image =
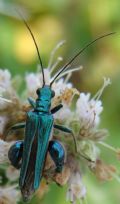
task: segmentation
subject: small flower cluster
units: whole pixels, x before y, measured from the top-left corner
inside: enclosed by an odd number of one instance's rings
[[[103,110],[102,102],[100,99],[102,93],[105,87],[110,84],[110,80],[105,78],[102,87],[93,98],[90,93],[81,93],[76,89],[74,88],[72,84],[68,82],[72,72],[80,70],[80,68],[69,69],[63,73],[53,85],[53,89],[55,92],[55,97],[52,101],[52,108],[61,103],[62,103],[63,107],[59,112],[54,115],[55,122],[68,127],[72,129],[73,133],[71,136],[57,130],[53,130],[53,139],[56,139],[61,142],[65,149],[66,155],[65,164],[62,173],[55,173],[55,166],[48,152],[46,161],[43,173],[44,180],[40,183],[42,187],[37,191],[36,196],[42,196],[48,191],[48,187],[46,183],[55,182],[63,187],[66,183],[68,187],[67,194],[67,200],[75,204],[78,199],[84,200],[87,191],[83,181],[84,174],[83,169],[89,169],[101,181],[109,180],[117,174],[114,166],[109,165],[102,161],[100,155],[101,151],[100,147],[101,145],[108,148],[116,153],[119,160],[120,150],[115,149],[104,142],[104,140],[108,133],[106,129],[99,129],[100,120],[100,116]],[[19,76],[12,78],[11,73],[7,70],[1,70],[0,71],[0,165],[0,172],[4,171],[4,175],[8,182],[4,184],[4,179],[1,175],[0,199],[0,203],[6,204],[17,203],[20,199],[20,195],[18,185],[19,170],[14,169],[10,164],[8,157],[8,153],[9,149],[14,142],[21,139],[24,139],[24,130],[9,131],[12,126],[17,123],[24,122],[26,119],[26,112],[33,108],[27,103],[26,98],[31,96],[36,99],[36,92],[37,88],[42,86],[42,75],[38,69],[37,73],[29,73],[25,75],[26,88],[19,96],[17,92],[18,89],[22,80]],[[52,74],[58,64],[63,58],[58,57],[57,62],[53,64],[54,55],[56,51],[64,42],[62,42],[52,51],[48,68],[44,69],[46,83],[49,84],[52,79]]]

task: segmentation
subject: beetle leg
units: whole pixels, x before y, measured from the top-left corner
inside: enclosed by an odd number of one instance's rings
[[[29,96],[28,101],[33,108],[37,107],[36,106],[36,103],[34,99],[31,97],[30,98]]]
[[[52,159],[54,162],[56,166],[56,172],[60,173],[62,171],[64,163],[65,157],[65,151],[62,145],[56,140],[51,140],[49,143],[48,150]]]
[[[20,129],[25,128],[26,123],[24,121],[23,123],[19,123],[9,128],[8,131],[7,131],[4,139],[6,139],[6,138],[9,134],[11,131]]]
[[[59,106],[54,107],[51,111],[52,115],[53,114],[60,110],[63,106],[62,104],[57,105]]]
[[[72,130],[64,126],[54,124],[54,128],[64,132],[67,133],[71,134],[73,137],[74,142],[75,146],[75,150],[77,154],[78,153],[77,144],[77,142],[74,134]],[[95,162],[93,161],[89,158],[85,156],[82,154],[81,155],[79,151],[79,155],[86,160],[90,162],[94,162],[93,163]]]
[[[10,130],[15,130],[23,128],[25,128],[26,123],[24,121],[23,123],[19,123],[11,127]]]
[[[16,169],[20,169],[21,167],[21,162],[23,150],[23,140],[22,140],[15,142],[10,148],[8,152],[8,157],[11,163]]]
[[[75,151],[78,152],[77,147],[77,142],[74,134],[72,130],[64,126],[59,125],[55,124],[54,123],[54,128],[64,132],[67,133],[68,133],[72,135],[75,146]]]

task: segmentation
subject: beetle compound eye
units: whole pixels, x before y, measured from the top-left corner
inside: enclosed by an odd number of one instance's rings
[[[38,88],[36,91],[37,95],[40,95],[40,90],[42,89]]]
[[[55,93],[52,89],[52,99],[55,95]]]

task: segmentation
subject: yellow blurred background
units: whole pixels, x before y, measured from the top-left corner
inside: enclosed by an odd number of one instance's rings
[[[30,35],[22,21],[20,21],[19,16],[16,9],[21,11],[28,22],[34,34],[38,44],[43,61],[44,67],[47,67],[51,51],[59,41],[66,40],[66,44],[56,53],[64,57],[63,63],[61,61],[60,67],[75,55],[85,44],[102,35],[111,32],[116,32],[116,34],[103,39],[97,42],[89,48],[73,63],[73,67],[81,65],[84,67],[83,71],[73,74],[71,80],[76,88],[77,88],[81,91],[95,93],[99,88],[103,82],[103,77],[110,77],[112,81],[112,85],[107,88],[102,97],[103,101],[104,109],[102,116],[102,120],[101,127],[108,128],[110,136],[107,138],[107,142],[116,147],[120,147],[120,1],[118,0],[46,0],[48,1],[42,0],[0,0],[0,69],[8,68],[14,75],[19,74],[23,75],[28,72],[37,70],[38,60],[36,50]],[[115,179],[107,183],[100,183],[95,179],[91,173],[85,175],[84,181],[87,187],[88,194],[87,195],[88,204],[120,204],[120,185]],[[41,201],[33,199],[30,203],[53,204],[66,204],[65,192],[65,188],[61,188],[53,184],[48,192]],[[115,159],[111,152],[103,149],[103,158],[108,162],[116,164]],[[120,170],[120,163],[116,163],[119,170]]]

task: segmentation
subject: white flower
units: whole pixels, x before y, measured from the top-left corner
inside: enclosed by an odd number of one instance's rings
[[[68,120],[72,117],[73,113],[72,112],[68,106],[64,104],[62,109],[55,114],[54,115],[55,120],[56,119],[63,120]]]
[[[71,177],[68,183],[69,186],[66,197],[67,201],[69,200],[71,202],[75,204],[78,199],[83,199],[86,195],[86,188],[82,182],[82,180],[81,176],[79,172],[74,172]]]
[[[9,166],[6,171],[6,174],[7,178],[11,181],[15,181],[19,176],[19,170],[15,169],[13,166]]]
[[[66,88],[70,88],[68,89],[72,88],[72,83],[65,83],[64,79],[62,78],[60,79],[56,82],[53,84],[53,89],[55,92],[56,96],[60,95]]]
[[[9,71],[5,69],[5,70],[0,69],[0,93],[2,93],[6,91],[8,91],[9,88],[10,90],[11,84],[11,75]]]
[[[3,163],[9,162],[8,156],[8,152],[10,148],[13,143],[12,142],[8,142],[10,143],[3,141],[1,138],[0,141],[0,164]]]
[[[26,78],[26,83],[27,89],[30,93],[35,92],[36,92],[37,88],[42,87],[42,74],[40,73],[35,73],[37,74],[31,73],[29,74],[27,74],[25,80]],[[60,79],[52,85],[54,86],[51,88],[55,91],[56,95],[60,95],[62,91],[63,92],[66,88],[72,88],[72,84],[70,83],[65,83],[63,78]],[[50,83],[50,71],[48,69],[44,69],[45,79],[46,86],[47,85],[51,84]]]
[[[40,73],[37,72],[36,74],[32,73],[27,74],[25,79],[26,81],[27,90],[31,93],[32,92],[36,92],[36,90],[40,87],[42,87],[43,79],[41,71]],[[49,69],[44,69],[45,81],[46,85],[49,85],[50,83],[50,73]]]
[[[103,109],[102,104],[103,103],[99,100],[97,101],[93,99],[90,99],[90,93],[87,94],[81,93],[76,105],[77,106],[77,110],[76,110],[78,117],[79,117],[81,126],[85,125],[88,126],[88,125],[93,127],[99,124],[100,119],[100,115]]]
[[[104,78],[104,82],[102,87],[93,98],[90,98],[90,93],[84,94],[86,93],[81,93],[79,98],[76,104],[76,112],[79,118],[81,127],[82,127],[83,125],[84,129],[94,128],[99,124],[100,120],[100,115],[103,110],[102,102],[99,99],[105,88],[107,86],[111,83],[109,77],[108,79]]]
[[[4,129],[6,124],[8,120],[7,116],[0,116],[0,134],[3,134]]]
[[[20,199],[20,194],[18,190],[17,191],[16,186],[11,186],[9,187],[0,187],[0,203],[3,204],[17,204],[17,203]]]
[[[31,73],[26,75],[26,81],[27,89],[31,94],[31,92],[35,92],[39,86],[40,87],[41,87],[41,83],[39,78],[37,74]]]

